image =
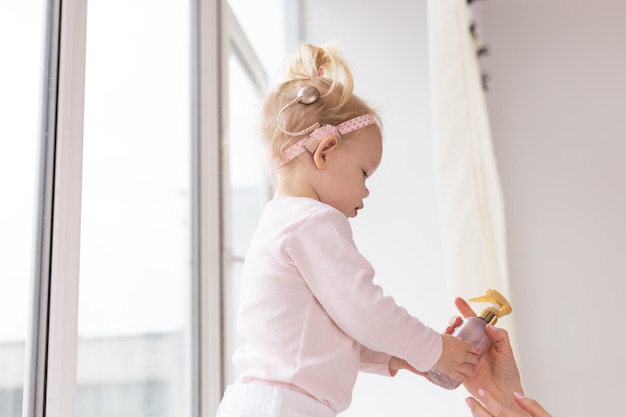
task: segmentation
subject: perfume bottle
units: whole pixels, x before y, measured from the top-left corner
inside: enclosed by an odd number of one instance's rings
[[[464,318],[462,324],[455,329],[452,335],[460,338],[474,345],[478,348],[478,355],[480,359],[493,343],[492,339],[486,333],[485,328],[487,324],[495,324],[499,318],[512,312],[512,308],[510,304],[502,294],[495,290],[490,289],[484,296],[468,299],[468,301],[477,302],[490,302],[492,305],[483,309],[477,317],[470,317]],[[434,383],[444,388],[452,390],[457,388],[461,382],[434,368],[428,371],[429,379]]]

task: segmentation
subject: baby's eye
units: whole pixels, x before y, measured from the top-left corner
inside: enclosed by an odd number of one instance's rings
[[[363,170],[363,172],[362,170],[364,178],[367,178],[368,176],[367,172]]]

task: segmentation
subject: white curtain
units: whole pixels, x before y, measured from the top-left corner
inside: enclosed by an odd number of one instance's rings
[[[470,25],[473,21],[472,9],[465,0],[428,0],[428,16],[433,130],[438,176],[438,188],[446,280],[450,296],[473,297],[481,295],[489,288],[498,290],[510,300],[505,234],[505,226],[503,201],[491,139],[491,135],[477,50],[480,46],[481,40],[470,32]],[[513,321],[508,316],[498,323],[508,329]],[[474,306],[477,310],[483,306]]]

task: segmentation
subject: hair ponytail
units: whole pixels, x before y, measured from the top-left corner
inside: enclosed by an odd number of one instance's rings
[[[352,74],[345,61],[340,50],[335,43],[331,42],[321,46],[316,46],[306,43],[301,44],[299,51],[291,60],[287,65],[286,72],[286,76],[287,80],[302,80],[318,78],[326,78],[331,82],[327,94],[333,91],[341,84],[342,88],[340,99],[334,107],[338,109],[342,108],[351,98],[353,90],[353,79]]]
[[[267,141],[271,167],[275,167],[283,150],[296,140],[297,136],[290,136],[284,132],[299,132],[317,123],[321,125],[337,125],[345,121],[367,113],[375,115],[381,125],[376,111],[359,98],[353,94],[353,76],[339,49],[335,43],[331,42],[320,46],[303,43],[289,60],[284,71],[284,80],[266,97],[263,107],[261,126],[263,138]],[[304,87],[315,87],[321,95],[318,100],[310,104],[297,104],[284,108],[296,98],[298,90]],[[283,126],[279,126],[279,114]]]

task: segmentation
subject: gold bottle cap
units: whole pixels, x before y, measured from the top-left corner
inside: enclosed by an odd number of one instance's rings
[[[498,317],[496,312],[495,312],[493,308],[486,308],[481,311],[481,312],[478,317],[482,318],[484,320],[488,323],[494,325],[497,321]]]
[[[493,305],[482,310],[478,317],[483,318],[488,323],[493,324],[497,323],[497,319],[512,312],[512,307],[506,298],[496,290],[489,289],[484,296],[468,299],[468,301],[477,302],[488,302],[493,303]]]

